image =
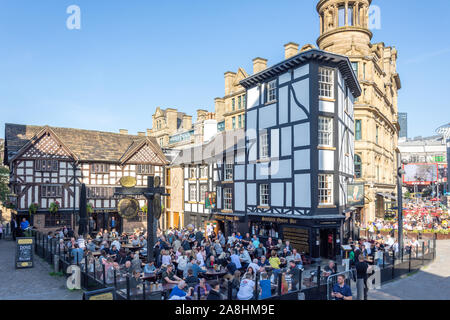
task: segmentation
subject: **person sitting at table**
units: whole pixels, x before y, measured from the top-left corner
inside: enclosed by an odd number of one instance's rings
[[[165,271],[163,272],[162,276],[162,280],[163,284],[178,284],[182,279],[175,275],[173,271],[173,266],[171,265],[167,265],[167,267]]]
[[[116,246],[117,245],[112,245],[112,247],[109,252],[110,255],[114,258],[116,258],[119,253],[119,251]]]
[[[222,255],[223,250],[222,245],[221,245],[219,240],[215,240],[214,247],[213,247],[216,254],[218,257],[221,253]]]
[[[189,288],[187,294],[184,290],[187,286],[186,282],[182,281],[180,281],[172,290],[169,296],[169,300],[182,300],[191,299],[192,296],[194,291],[192,287]]]
[[[131,242],[132,246],[135,247],[139,246],[139,241],[136,235],[133,235],[133,238]]]
[[[173,264],[172,263],[171,256],[169,255],[169,251],[167,250],[162,250],[161,253],[161,263],[165,265]]]
[[[199,293],[199,289],[200,291],[200,298],[205,297],[208,295],[211,290],[211,286],[207,283],[205,278],[200,278],[199,281],[199,283],[195,286],[194,291],[194,293]]]
[[[296,251],[298,250],[294,248],[289,256],[286,257],[286,260],[289,264],[290,261],[294,261],[298,266],[299,264],[299,268],[303,268],[302,258],[300,254]]]
[[[251,262],[251,258],[248,252],[248,251],[243,248],[241,248],[239,257],[242,267],[246,269]]]
[[[205,266],[205,263],[206,253],[203,247],[200,247],[200,248],[196,254],[196,258],[199,263],[200,268],[201,267]]]
[[[213,255],[212,254],[209,258],[207,264],[206,262],[206,267],[209,268],[213,268],[214,266],[215,264],[216,266],[215,256]]]
[[[237,253],[239,252],[237,250],[233,250],[233,252],[231,256],[230,257],[231,261],[236,265],[236,267],[238,270],[242,268],[242,267],[239,256]]]
[[[260,269],[268,267],[270,267],[270,264],[265,255],[263,256],[262,256],[258,262],[258,267],[259,265]]]
[[[244,277],[245,278],[241,281],[237,295],[238,300],[250,300],[253,298],[254,294],[255,283],[252,278],[252,274],[247,273]]]
[[[96,235],[95,239],[98,241],[101,241],[103,237],[103,232],[101,228],[100,230]]]
[[[115,228],[113,228],[110,235],[111,239],[118,239],[119,235]]]
[[[86,244],[86,249],[91,252],[97,251],[96,250],[96,246],[94,242],[93,243],[92,239],[89,239],[87,245]]]
[[[131,275],[133,271],[132,265],[131,261],[126,261],[124,265],[123,265],[121,269],[121,273],[124,275]]]
[[[180,255],[177,259],[177,266],[178,274],[182,277],[189,261],[189,259],[187,253],[183,251],[182,255]],[[180,249],[182,250],[181,246]]]
[[[142,262],[139,257],[139,254],[137,253],[131,253],[132,260],[131,261],[132,265],[132,269],[137,271],[142,272]]]
[[[256,281],[256,274],[254,269],[252,268],[254,267],[249,266],[247,269],[246,273],[244,275],[244,279],[247,275],[251,275],[251,279],[254,281]]]
[[[132,274],[133,275],[130,279],[130,288],[134,288],[133,289],[138,287],[138,285],[142,284],[142,281],[140,272],[136,270],[134,270]]]
[[[260,259],[261,257],[266,255],[266,247],[265,249],[262,243],[259,243],[258,247],[255,249],[254,254],[256,258]]]
[[[227,274],[223,277],[226,278],[230,279],[234,276],[233,275],[237,269],[236,264],[232,261],[230,257],[226,259],[227,263],[226,268]]]
[[[273,269],[274,281],[276,284],[278,280],[278,275],[280,272],[280,266],[281,262],[277,255],[277,252],[274,250],[272,250],[270,259],[269,260],[270,265]]]
[[[239,242],[240,239],[241,241],[243,237],[242,236],[240,232],[237,232],[236,234],[236,238]]]
[[[157,272],[156,271],[156,268],[154,262],[155,261],[151,261],[146,264],[145,264],[143,272],[146,274],[153,273]]]
[[[328,263],[328,265],[324,267],[323,277],[328,277],[332,275],[337,274],[337,267],[334,261],[330,260]]]
[[[177,251],[178,253],[178,251],[181,247],[181,242],[179,237],[177,235],[176,237],[172,245],[172,246],[176,253]]]
[[[268,239],[265,244],[265,247],[269,250],[273,249],[271,248],[275,246],[275,242],[272,239],[272,237],[268,237]]]
[[[256,234],[254,234],[252,240],[253,245],[256,249],[257,247],[258,249],[260,242]]]
[[[251,238],[249,233],[246,233],[245,237],[241,240],[242,244],[244,244],[245,246],[249,246],[248,245],[252,240],[252,238]]]
[[[80,249],[78,243],[75,243],[71,252],[73,259],[73,264],[77,264],[81,262],[83,260],[84,256],[84,251],[81,247]]]
[[[254,270],[255,273],[259,271],[260,268],[258,264],[258,259],[255,258],[255,260],[254,258],[247,268],[251,268],[250,267]]]
[[[232,245],[233,245],[236,240],[237,240],[236,235],[236,233],[234,232],[230,235],[232,236],[229,236],[227,240],[227,244]]]
[[[191,246],[189,242],[186,237],[183,237],[183,239],[181,243],[181,246],[185,252],[190,253],[191,249]]]
[[[199,279],[198,276],[195,276],[193,270],[194,269],[190,269],[188,270],[187,271],[187,276],[185,277],[185,281],[189,287],[194,287],[199,283]]]
[[[223,300],[222,294],[220,292],[220,285],[219,281],[215,281],[217,280],[211,282],[211,289],[208,294],[206,300]]]

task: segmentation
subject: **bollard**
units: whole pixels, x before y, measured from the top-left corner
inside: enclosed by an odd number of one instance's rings
[[[105,266],[103,263],[102,266],[103,279],[103,283],[106,287],[106,271]]]
[[[422,242],[422,265],[424,265],[425,259],[424,261],[425,253],[425,244],[426,243]]]
[[[130,279],[128,273],[126,276],[126,281],[127,291],[126,289],[127,295],[127,300],[130,300]]]

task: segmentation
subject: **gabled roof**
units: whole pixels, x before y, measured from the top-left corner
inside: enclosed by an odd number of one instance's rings
[[[311,60],[315,60],[319,62],[332,63],[340,70],[355,98],[361,96],[361,88],[352,67],[348,57],[316,49],[312,49],[300,53],[275,65],[249,77],[241,81],[240,83],[243,87],[248,89],[273,77],[281,74],[292,68],[300,66]]]
[[[7,157],[4,162],[9,162],[13,157],[22,152],[36,140],[38,136],[46,132],[52,133],[65,148],[74,156],[75,160],[84,161],[94,161],[115,162],[119,163],[124,156],[129,155],[134,149],[139,150],[138,146],[140,146],[146,143],[150,145],[159,158],[165,162],[167,161],[161,149],[157,143],[154,137],[132,135],[79,129],[29,125],[11,124],[6,123],[5,126],[5,145]]]

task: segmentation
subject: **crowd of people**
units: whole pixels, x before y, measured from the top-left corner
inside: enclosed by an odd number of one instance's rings
[[[280,282],[282,295],[298,288],[300,271],[308,260],[287,242],[279,239],[275,242],[270,236],[264,243],[255,235],[235,233],[226,238],[222,232],[207,234],[202,230],[184,230],[169,229],[163,232],[159,229],[156,243],[153,249],[154,256],[147,260],[147,233],[142,229],[136,229],[133,234],[125,233],[119,234],[114,228],[109,231],[101,229],[95,233],[90,233],[86,238],[77,235],[69,228],[63,227],[55,232],[49,232],[47,237],[58,243],[59,248],[53,249],[66,255],[71,261],[90,273],[95,273],[108,284],[128,277],[132,288],[140,287],[148,275],[155,274],[159,288],[170,288],[169,299],[193,299],[193,295],[201,293],[199,298],[213,300],[228,298],[228,289],[231,285],[232,299],[245,300],[254,299],[258,287],[257,297],[261,299],[271,297]],[[208,270],[212,270],[213,280],[209,275]]]

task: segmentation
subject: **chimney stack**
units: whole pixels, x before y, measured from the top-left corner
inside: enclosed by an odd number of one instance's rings
[[[152,130],[153,129],[147,129],[147,136],[151,136]]]
[[[138,132],[138,136],[144,136],[147,134],[144,132]]]
[[[298,54],[299,50],[299,44],[292,42],[290,42],[284,45],[285,51],[285,59],[288,59]]]
[[[267,61],[269,60],[262,58],[258,57],[254,59],[253,60],[253,74],[256,74],[266,69],[267,67]]]
[[[236,75],[236,73],[229,71],[224,74],[225,84],[225,95],[229,95],[231,93],[234,79]]]
[[[119,129],[119,133],[122,134],[127,135],[128,134],[128,130],[126,129]]]

